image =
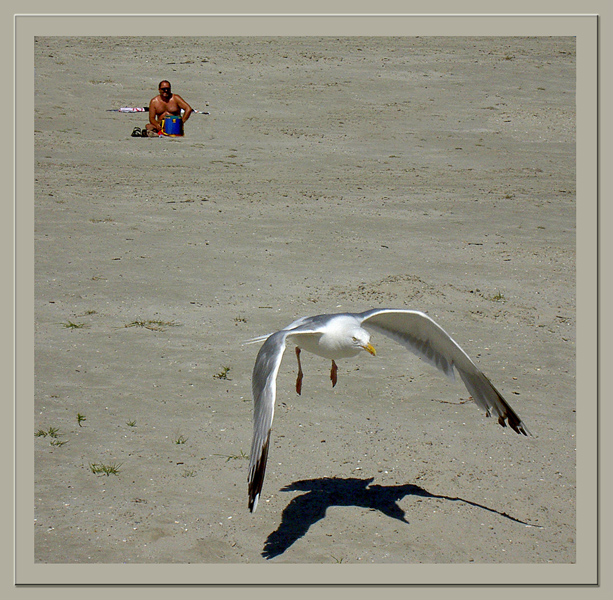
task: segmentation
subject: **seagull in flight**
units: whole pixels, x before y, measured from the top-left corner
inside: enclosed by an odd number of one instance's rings
[[[303,374],[300,361],[301,349],[332,361],[330,376],[333,387],[337,382],[337,360],[356,356],[363,350],[375,356],[376,352],[370,341],[370,330],[389,337],[441,371],[453,380],[457,371],[475,403],[489,416],[493,415],[502,427],[508,426],[518,434],[531,435],[525,424],[498,391],[464,351],[441,326],[423,312],[405,309],[376,308],[360,313],[341,313],[302,317],[279,331],[250,341],[263,343],[257,355],[252,376],[252,393],[254,404],[254,426],[248,473],[248,506],[251,513],[256,510],[265,475],[276,394],[276,379],[287,342],[295,343],[298,368],[296,392],[301,394]]]

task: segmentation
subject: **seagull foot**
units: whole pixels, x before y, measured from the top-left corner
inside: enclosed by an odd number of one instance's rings
[[[335,386],[337,382],[337,373],[338,369],[336,364],[333,359],[330,375],[330,378],[332,382],[332,387],[336,387]]]

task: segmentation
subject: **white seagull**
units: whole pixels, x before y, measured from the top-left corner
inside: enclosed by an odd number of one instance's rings
[[[364,327],[388,336],[437,368],[453,380],[456,369],[476,404],[484,410],[487,416],[494,415],[501,426],[509,425],[517,434],[530,435],[527,427],[489,380],[455,341],[433,320],[424,313],[414,310],[381,308],[358,313],[327,314],[300,318],[281,330],[270,335],[257,338],[250,342],[265,341],[258,352],[252,375],[252,392],[254,403],[254,428],[248,475],[249,508],[252,513],[256,510],[265,474],[276,395],[276,379],[287,341],[295,342],[298,367],[296,390],[300,395],[303,375],[300,362],[300,351],[302,349],[333,361],[330,376],[333,387],[337,381],[336,360],[357,356],[362,349],[375,356],[375,349],[370,343],[370,334]]]

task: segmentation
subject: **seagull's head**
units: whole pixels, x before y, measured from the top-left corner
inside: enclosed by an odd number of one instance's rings
[[[374,347],[370,344],[370,334],[366,330],[362,328],[358,328],[351,332],[351,341],[352,345],[359,349],[365,350],[374,356],[376,355],[376,351]]]

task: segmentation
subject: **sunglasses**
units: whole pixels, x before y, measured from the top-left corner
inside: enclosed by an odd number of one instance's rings
[[[171,88],[169,87],[163,87],[159,88],[160,90],[161,91],[166,92],[170,92],[171,90]]]

